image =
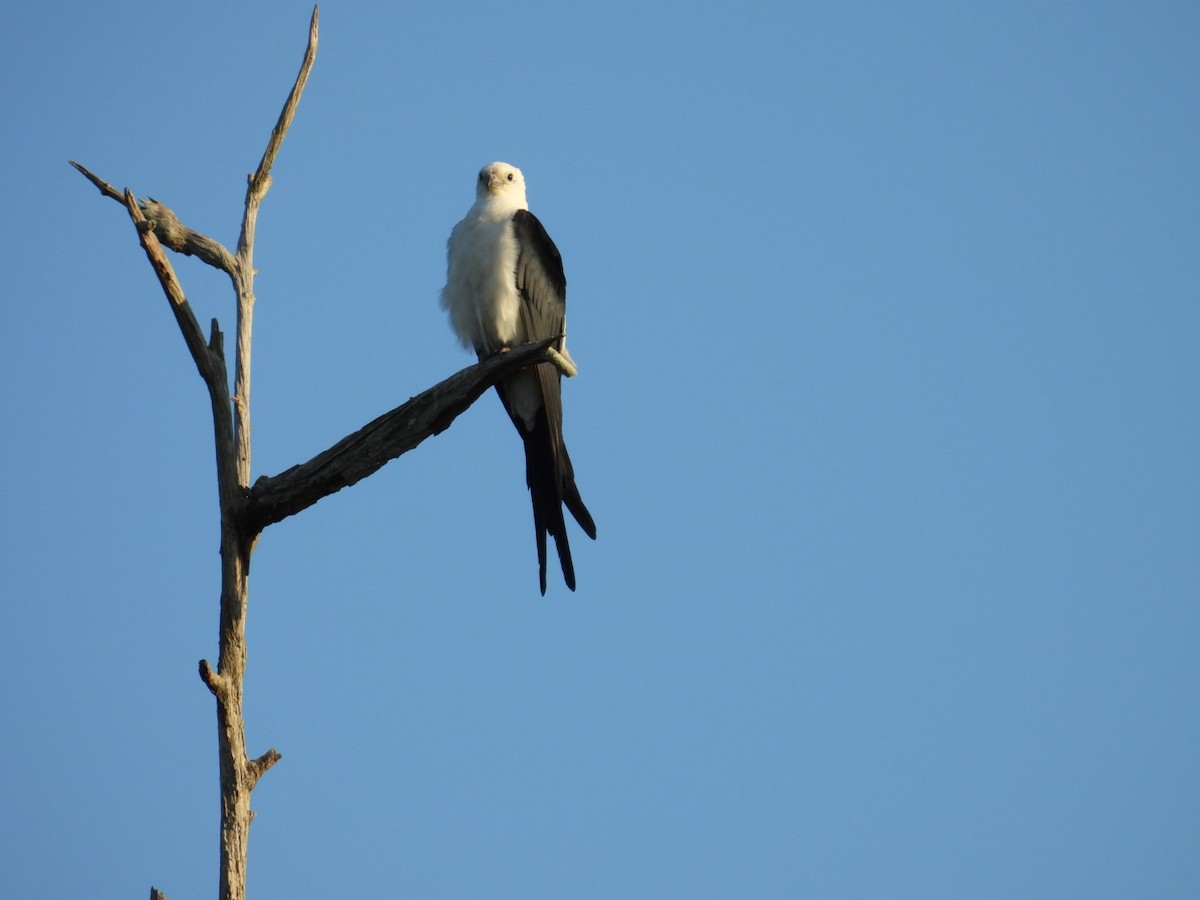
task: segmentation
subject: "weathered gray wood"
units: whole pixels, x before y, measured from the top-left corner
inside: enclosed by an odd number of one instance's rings
[[[147,221],[150,222],[159,241],[171,249],[182,254],[195,256],[211,266],[223,270],[233,278],[236,267],[234,256],[220,242],[194,231],[183,224],[171,209],[153,198],[146,198],[137,202]],[[123,204],[126,203],[124,193],[77,162],[69,161],[71,165],[99,189],[101,194]]]
[[[237,298],[237,337],[234,406],[234,429],[237,470],[240,483],[245,487],[249,486],[251,455],[250,435],[251,363],[251,340],[254,305],[254,240],[259,209],[272,183],[270,173],[294,116],[314,62],[318,46],[318,8],[314,7],[310,23],[309,38],[299,71],[255,172],[248,176],[242,223],[236,256],[237,263],[234,281]]]
[[[271,477],[260,477],[251,490],[247,513],[249,527],[256,532],[275,522],[299,512],[323,498],[372,474],[389,461],[414,448],[424,440],[443,431],[484,392],[502,378],[518,369],[549,360],[548,350],[558,337],[535,344],[527,344],[464,369],[371,422],[308,461]]]

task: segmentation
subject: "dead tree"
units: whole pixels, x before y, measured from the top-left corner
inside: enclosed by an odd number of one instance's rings
[[[245,633],[250,557],[263,529],[370,475],[429,436],[438,434],[497,381],[525,366],[551,362],[573,375],[571,368],[551,347],[553,340],[519,347],[467,368],[387,412],[308,461],[270,477],[260,477],[251,487],[251,339],[255,299],[253,255],[256,221],[260,206],[271,185],[271,169],[293,118],[317,52],[318,9],[314,8],[304,60],[256,170],[248,178],[240,235],[235,253],[183,224],[167,206],[151,198],[138,200],[130,190],[120,191],[76,162],[70,163],[106,196],[123,203],[162,287],[187,346],[208,391],[214,427],[220,518],[221,577],[218,660],[215,670],[206,659],[199,662],[200,677],[216,698],[220,789],[220,900],[245,900],[251,792],[262,775],[282,758],[274,748],[252,759],[247,754],[242,711],[246,650]],[[229,275],[237,299],[234,387],[231,396],[223,335],[214,318],[206,340],[163,247],[197,258]],[[152,897],[166,898],[152,887]]]

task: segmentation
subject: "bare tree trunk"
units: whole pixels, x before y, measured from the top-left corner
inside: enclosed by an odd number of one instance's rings
[[[291,122],[316,56],[319,9],[314,8],[304,60],[256,171],[249,176],[237,253],[186,227],[169,208],[155,200],[137,200],[130,190],[120,191],[79,164],[70,163],[106,196],[123,203],[137,230],[140,241],[166,295],[187,347],[208,390],[213,420],[220,516],[221,582],[217,670],[201,659],[199,674],[216,699],[221,808],[220,823],[220,900],[245,900],[252,791],[262,775],[282,757],[274,748],[252,760],[247,754],[243,714],[243,692],[247,653],[245,637],[250,559],[260,533],[267,526],[312,505],[324,497],[367,476],[427,438],[444,430],[490,386],[523,367],[551,360],[571,376],[575,371],[551,347],[558,338],[517,348],[463,370],[371,422],[307,462],[250,486],[251,337],[255,301],[253,255],[257,212],[271,184],[270,171]],[[237,297],[235,391],[231,397],[223,336],[214,318],[207,342],[162,246],[195,257],[229,274]],[[164,894],[151,887],[151,900],[167,900]]]

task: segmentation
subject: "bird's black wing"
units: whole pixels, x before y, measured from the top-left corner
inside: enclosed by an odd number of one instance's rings
[[[523,297],[522,312],[528,340],[535,341],[565,333],[566,281],[560,253],[540,221],[526,209],[514,214],[513,226],[519,249],[515,284]],[[563,501],[588,536],[595,540],[596,527],[590,514],[584,505],[575,484],[573,468],[562,439],[561,370],[549,364],[538,366],[539,379],[547,406],[548,419],[554,424],[563,479]],[[557,348],[562,349],[564,341],[559,341]]]
[[[566,583],[573,590],[575,586],[574,572],[562,509],[564,502],[588,536],[594,538],[596,533],[594,521],[584,505],[574,481],[573,469],[562,438],[561,371],[552,363],[536,365],[536,375],[543,405],[532,430],[514,416],[514,423],[525,441],[528,485],[531,492],[539,559],[541,587],[545,592],[546,534],[554,538]],[[560,253],[539,220],[525,209],[514,213],[512,224],[518,251],[514,281],[522,299],[521,312],[524,339],[537,341],[564,334],[566,282]],[[502,386],[497,385],[502,400],[508,405]],[[556,346],[561,350],[564,343],[560,340]]]
[[[539,341],[562,333],[566,307],[566,281],[560,253],[539,220],[527,210],[518,210],[513,216],[512,225],[518,249],[515,277],[517,288],[523,299],[522,315],[528,341]]]

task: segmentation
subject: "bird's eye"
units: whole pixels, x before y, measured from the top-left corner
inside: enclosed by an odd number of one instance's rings
[[[514,180],[514,176],[512,172],[507,175],[507,180],[511,182],[512,181]]]
[[[486,175],[485,171],[481,171],[479,174],[478,179],[481,183],[482,182],[486,181]]]

